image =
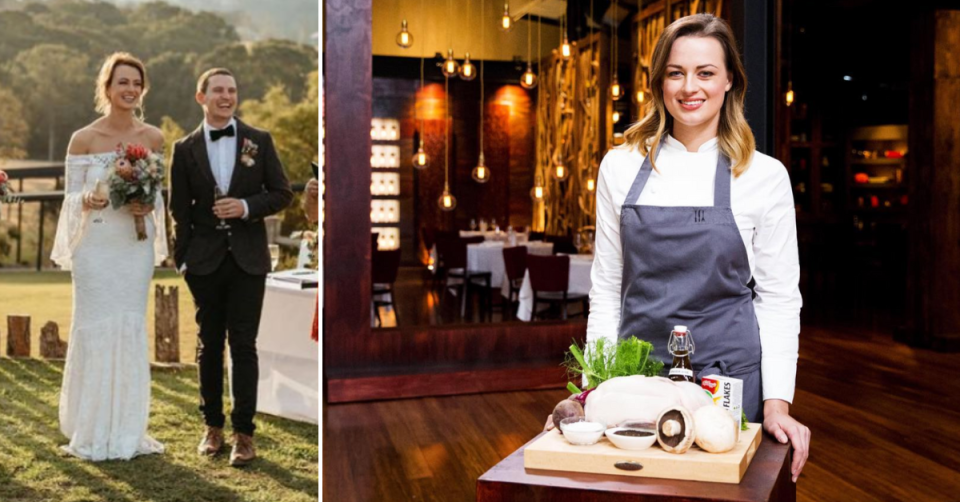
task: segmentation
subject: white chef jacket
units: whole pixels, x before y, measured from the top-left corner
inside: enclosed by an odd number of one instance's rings
[[[759,327],[762,352],[761,369],[764,399],[780,399],[793,402],[799,343],[801,296],[799,289],[799,266],[794,203],[789,175],[781,162],[755,151],[748,169],[740,177],[731,179],[731,207],[747,253],[751,273],[756,283],[754,305]],[[683,144],[668,135],[656,160],[656,166],[637,202],[624,200],[645,158],[635,149],[624,146],[610,150],[601,163],[598,178],[595,256],[591,273],[590,312],[587,329],[587,341],[605,337],[613,341],[617,340],[620,320],[623,255],[620,236],[621,205],[625,203],[653,206],[712,206],[718,151],[717,138],[707,141],[695,152],[688,152]]]

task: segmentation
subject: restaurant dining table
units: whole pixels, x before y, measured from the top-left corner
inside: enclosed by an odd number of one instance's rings
[[[467,268],[472,271],[491,272],[490,288],[500,288],[503,296],[509,297],[509,285],[505,278],[505,263],[503,257],[503,250],[509,243],[498,241],[486,241],[476,244],[468,244],[467,249]],[[553,243],[538,241],[530,241],[523,243],[518,242],[517,245],[526,246],[529,254],[550,255],[553,251]]]
[[[462,230],[458,233],[461,238],[465,238],[481,236],[485,238],[485,241],[499,241],[508,242],[510,237],[508,232],[491,230],[483,231],[478,231]],[[521,244],[528,242],[529,238],[527,233],[515,233],[516,243]]]
[[[589,294],[592,287],[591,274],[594,255],[590,254],[570,255],[568,294]],[[525,273],[518,297],[517,319],[524,321],[531,321],[533,309],[533,293],[528,269]]]

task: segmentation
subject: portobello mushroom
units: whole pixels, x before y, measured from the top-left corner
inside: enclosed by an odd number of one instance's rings
[[[693,418],[688,410],[681,406],[667,408],[661,412],[657,420],[657,441],[666,452],[681,454],[686,452],[694,442],[696,435],[696,431]]]

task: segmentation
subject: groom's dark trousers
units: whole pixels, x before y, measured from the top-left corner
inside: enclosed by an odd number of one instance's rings
[[[198,357],[201,403],[200,407],[207,426],[223,427],[224,349],[228,342],[232,364],[232,385],[234,404],[231,420],[235,432],[253,436],[259,375],[256,342],[264,294],[266,275],[271,268],[264,217],[280,212],[291,203],[292,192],[269,133],[251,127],[237,119],[237,159],[226,196],[245,201],[249,211],[247,219],[227,219],[230,229],[220,228],[220,220],[213,214],[215,179],[212,173],[202,126],[175,144],[170,173],[170,206],[175,225],[175,260],[177,268],[185,271],[185,277],[197,307],[196,318],[199,328]]]

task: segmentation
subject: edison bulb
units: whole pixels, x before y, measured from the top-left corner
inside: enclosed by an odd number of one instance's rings
[[[787,91],[785,99],[786,103],[786,106],[791,106],[794,101],[794,91],[791,89]]]
[[[514,24],[510,15],[509,8],[509,3],[505,1],[504,7],[504,11],[500,23],[499,28],[501,31],[508,32],[512,30]]]
[[[645,95],[644,91],[641,90],[636,92],[636,101],[641,104],[645,102]]]
[[[421,143],[419,150],[413,155],[412,161],[413,167],[419,170],[426,169],[429,165],[430,161],[429,157],[425,151]]]
[[[442,68],[442,73],[447,77],[454,77],[458,74],[460,66],[458,62],[454,59],[453,50],[448,48],[448,57],[444,62]]]
[[[407,20],[403,19],[401,26],[401,31],[397,34],[396,38],[396,42],[398,46],[405,49],[410,48],[413,44],[413,36],[409,33],[408,28]]]
[[[596,188],[596,181],[592,178],[588,178],[586,181],[586,188],[588,192],[594,192]]]
[[[561,55],[564,60],[569,60],[572,55],[572,46],[565,36],[560,49]]]
[[[615,110],[612,114],[612,122],[614,123],[618,123],[620,119],[620,114],[619,112]]]
[[[536,87],[538,82],[538,76],[533,72],[531,64],[528,63],[526,71],[521,75],[520,83],[523,88],[528,89],[532,89]]]
[[[619,100],[623,95],[623,87],[619,84],[618,80],[614,79],[610,86],[610,97],[615,101]]]
[[[553,171],[554,177],[558,180],[564,180],[568,177],[569,171],[562,163],[558,163],[555,167]]]
[[[459,74],[461,79],[468,81],[472,80],[476,77],[477,73],[476,66],[471,62],[469,53],[466,53],[464,61],[460,68]]]
[[[537,201],[543,200],[544,196],[544,187],[540,186],[536,186],[531,189],[530,194],[532,200]]]
[[[491,173],[489,168],[485,166],[484,155],[481,152],[478,162],[477,166],[472,169],[471,175],[474,181],[482,184],[487,182],[490,178]]]
[[[452,211],[456,208],[457,202],[456,198],[451,194],[446,187],[438,200],[438,207],[443,211]]]

